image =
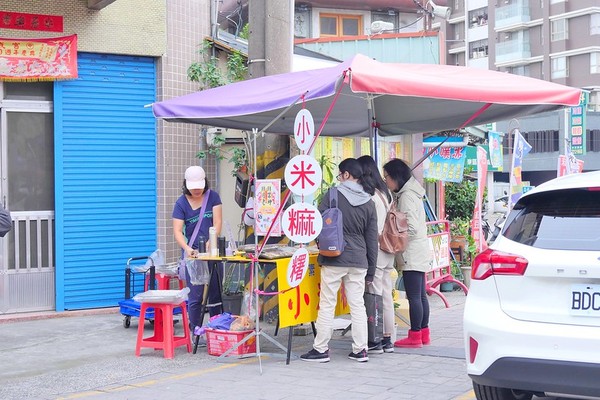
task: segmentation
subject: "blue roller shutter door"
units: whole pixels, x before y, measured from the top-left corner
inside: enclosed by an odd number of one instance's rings
[[[114,306],[124,297],[124,272],[128,257],[150,255],[156,248],[156,124],[150,108],[143,107],[155,100],[156,75],[154,58],[79,53],[78,57],[79,79],[70,81],[57,82],[55,86],[56,224],[56,265],[57,311]]]

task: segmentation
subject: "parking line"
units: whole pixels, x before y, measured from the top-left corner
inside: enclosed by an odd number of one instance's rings
[[[473,390],[470,390],[470,391],[458,396],[451,400],[471,400],[475,399],[475,395]]]

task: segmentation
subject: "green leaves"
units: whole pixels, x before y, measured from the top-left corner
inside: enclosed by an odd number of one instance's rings
[[[465,220],[471,220],[473,215],[477,190],[477,186],[475,182],[466,180],[460,183],[447,183],[445,186],[445,203],[447,218],[448,220],[453,221],[458,219]]]
[[[222,86],[232,82],[240,81],[245,79],[247,74],[246,58],[241,52],[234,50],[227,56],[227,60],[223,68],[222,68],[220,59],[213,54],[209,54],[214,51],[211,42],[205,40],[199,52],[204,61],[194,62],[189,66],[187,71],[188,79],[193,82],[197,82],[202,84],[202,89],[212,88]]]

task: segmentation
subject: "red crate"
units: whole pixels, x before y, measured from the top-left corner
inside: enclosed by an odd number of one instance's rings
[[[246,336],[253,332],[253,330],[243,331],[229,331],[206,328],[206,334],[207,350],[209,355],[219,356],[221,355],[238,343]],[[233,351],[227,355],[240,355],[256,353],[256,338],[252,337]]]

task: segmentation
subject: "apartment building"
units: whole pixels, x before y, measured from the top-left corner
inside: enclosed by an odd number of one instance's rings
[[[586,111],[585,154],[576,156],[585,162],[584,170],[600,170],[600,4],[595,0],[499,0],[495,1],[479,0],[453,0],[449,6],[453,9],[450,18],[440,28],[445,37],[446,63],[452,65],[464,65],[476,68],[485,68],[532,77],[575,87],[585,88],[590,91]],[[509,132],[517,126],[534,149],[524,161],[524,180],[528,180],[534,185],[556,176],[558,154],[564,154],[565,144],[565,112],[555,112],[512,121],[499,121],[495,129],[502,132]],[[507,174],[496,173],[497,180],[507,181]],[[505,156],[505,172],[509,165],[509,157]],[[510,144],[506,136],[505,147]]]

